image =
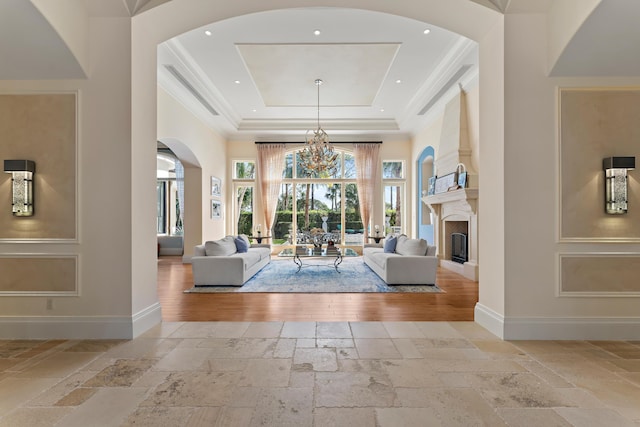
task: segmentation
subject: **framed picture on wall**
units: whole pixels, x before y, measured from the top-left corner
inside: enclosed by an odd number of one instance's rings
[[[222,217],[222,202],[218,200],[211,200],[211,219],[221,219]]]
[[[211,196],[214,197],[220,197],[221,195],[221,181],[218,177],[211,176]]]

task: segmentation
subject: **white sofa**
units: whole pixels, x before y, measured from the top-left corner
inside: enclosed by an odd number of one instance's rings
[[[215,241],[209,241],[204,244],[195,246],[194,255],[191,260],[194,282],[194,286],[241,286],[271,261],[271,248],[269,244],[253,244],[249,245],[247,252],[237,252],[235,236],[226,236],[225,238]]]
[[[436,281],[436,275],[438,263],[435,246],[429,246],[424,239],[411,239],[404,235],[399,235],[397,239],[395,252],[389,253],[384,252],[384,247],[363,247],[363,261],[389,285],[434,285]]]

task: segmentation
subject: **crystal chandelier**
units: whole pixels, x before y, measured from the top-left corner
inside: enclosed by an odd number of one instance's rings
[[[324,82],[320,79],[316,79],[315,83],[317,87],[318,99],[317,115],[318,119],[318,125],[316,130],[308,130],[306,134],[306,146],[298,153],[299,159],[299,167],[305,175],[317,177],[323,175],[328,176],[332,176],[336,174],[338,168],[337,164],[338,154],[334,152],[334,149],[330,143],[328,135],[320,126],[320,85]]]

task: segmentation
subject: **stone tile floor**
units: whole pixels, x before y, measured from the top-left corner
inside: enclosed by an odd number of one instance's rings
[[[187,323],[163,323],[135,340],[87,341],[60,340],[42,341],[0,341],[0,427],[36,426],[350,426],[640,426],[640,342],[608,341],[501,341],[472,322],[191,322]]]

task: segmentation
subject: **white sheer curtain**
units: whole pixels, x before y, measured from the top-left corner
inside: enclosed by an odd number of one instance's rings
[[[379,171],[380,167],[379,160],[380,143],[372,144],[354,144],[355,152],[356,178],[360,210],[364,231],[364,240],[366,243],[369,233],[368,227],[374,207],[374,202],[375,194],[379,180]]]
[[[265,230],[271,231],[271,229],[274,224],[278,200],[280,194],[285,158],[285,144],[258,144],[257,172],[258,184],[261,193],[264,217],[265,221]]]

